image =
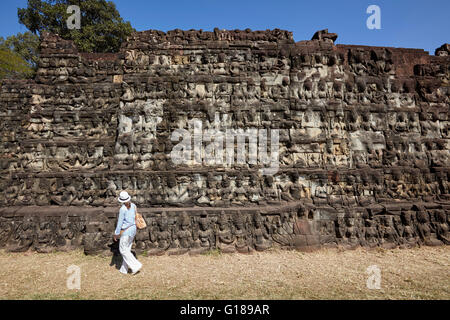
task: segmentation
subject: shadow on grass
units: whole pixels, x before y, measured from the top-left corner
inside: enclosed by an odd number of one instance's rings
[[[119,241],[115,241],[117,242],[114,242],[109,245],[108,246],[113,254],[111,258],[110,266],[115,266],[116,269],[119,270],[122,264],[123,260],[122,256],[120,252],[119,247],[120,242]],[[137,260],[137,255],[135,251],[132,250],[131,252]]]

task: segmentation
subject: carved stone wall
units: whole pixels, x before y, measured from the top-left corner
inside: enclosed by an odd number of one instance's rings
[[[148,222],[149,228],[138,232],[136,248],[154,254],[198,253],[217,248],[225,252],[247,252],[274,247],[312,249],[322,246],[380,246],[387,247],[448,244],[450,208],[450,159],[449,102],[450,58],[447,44],[439,48],[433,57],[423,50],[333,44],[337,36],[324,29],[315,34],[311,41],[294,42],[291,32],[280,30],[254,31],[246,30],[224,31],[215,28],[214,32],[173,30],[166,33],[153,30],[133,34],[117,54],[88,54],[79,52],[73,43],[49,34],[42,35],[40,64],[35,80],[5,81],[0,86],[0,172],[0,246],[12,251],[34,249],[42,252],[83,247],[88,254],[109,249],[118,211],[117,198],[120,191],[127,190]],[[172,135],[178,128],[192,132],[192,119],[200,120],[203,129],[237,129],[279,130],[279,167],[274,175],[262,174],[263,163],[225,164],[209,163],[204,150],[183,163],[174,163],[171,153],[177,144]]]

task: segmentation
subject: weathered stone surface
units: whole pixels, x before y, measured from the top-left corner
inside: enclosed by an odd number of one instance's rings
[[[435,50],[435,55],[438,56],[448,56],[450,53],[450,45],[449,43],[445,43],[440,47]]]
[[[313,36],[311,40],[319,40],[335,42],[338,36],[336,33],[329,33],[327,28],[323,30],[317,31]]]
[[[422,50],[333,44],[338,35],[319,30],[310,41],[294,42],[291,32],[276,29],[264,31],[214,29],[213,33],[199,30],[147,31],[133,34],[117,54],[81,54],[72,43],[50,34],[42,34],[40,67],[34,80],[4,81],[0,88],[0,246],[13,251],[35,250],[42,252],[83,247],[88,254],[112,250],[112,234],[118,211],[117,197],[120,190],[127,190],[150,226],[137,234],[136,248],[156,255],[165,254],[200,253],[217,247],[224,252],[249,252],[277,247],[311,250],[321,246],[353,248],[357,246],[406,247],[449,244],[450,166],[449,98],[450,60],[447,44],[436,50],[436,57]],[[203,128],[234,129],[279,129],[279,169],[273,176],[261,174],[262,164],[211,164],[203,157],[180,164],[175,163],[170,155],[178,141],[172,141],[171,136],[176,129],[190,130],[189,119],[201,120]]]

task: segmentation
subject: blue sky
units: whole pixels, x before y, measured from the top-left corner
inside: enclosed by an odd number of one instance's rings
[[[322,0],[274,0],[270,1],[264,0],[255,1],[251,0],[192,0],[188,1],[176,0],[167,1],[137,0],[114,0],[120,13],[125,20],[130,21],[133,27],[138,31],[152,29],[167,31],[175,28],[212,30],[216,27],[223,29],[244,29],[261,30],[278,28],[293,31],[295,41],[309,40],[316,30],[327,28],[332,32],[338,33],[337,43],[412,48],[421,48],[433,54],[435,49],[446,42],[450,42],[450,0],[390,0],[386,1],[376,0],[336,0],[332,1]],[[0,36],[5,37],[28,30],[17,22],[17,8],[26,6],[27,0],[2,0],[0,4]],[[378,5],[381,10],[381,30],[369,30],[366,26],[366,21],[369,16],[366,12],[367,7],[372,4]]]

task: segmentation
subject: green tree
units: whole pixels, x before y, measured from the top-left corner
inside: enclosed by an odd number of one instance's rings
[[[38,36],[30,32],[22,33],[18,33],[17,35],[13,35],[9,37],[5,40],[0,36],[0,48],[8,49],[19,55],[23,59],[27,62],[30,67],[34,69],[37,68],[39,47],[40,41]]]
[[[27,27],[32,33],[37,34],[46,31],[60,35],[64,39],[74,41],[80,51],[89,52],[117,52],[121,44],[134,30],[129,22],[124,22],[116,8],[114,2],[103,0],[28,0],[28,6],[25,8],[19,8],[18,11],[19,22]],[[81,28],[70,30],[67,26],[67,20],[73,13],[67,13],[67,8],[71,5],[76,5],[80,7],[81,19]]]
[[[34,73],[34,71],[27,62],[18,54],[9,49],[4,47],[0,47],[0,79],[11,78],[18,79],[31,77]]]

